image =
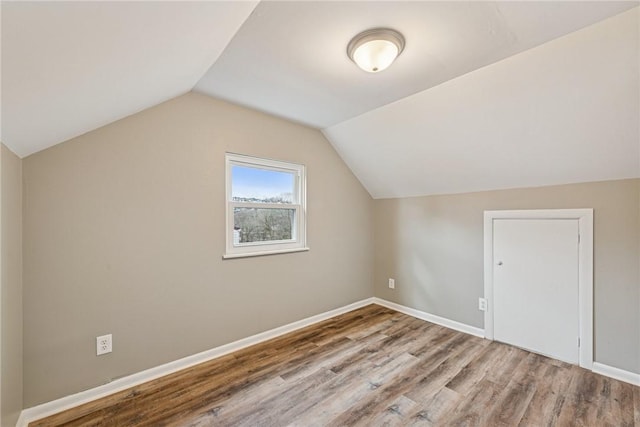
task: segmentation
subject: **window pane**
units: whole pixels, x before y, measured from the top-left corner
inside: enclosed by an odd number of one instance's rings
[[[285,208],[249,208],[242,207],[238,208],[234,208],[234,245],[245,243],[271,241],[293,240],[294,219],[296,210]]]
[[[242,202],[267,203],[282,203],[291,204],[298,201],[294,201],[295,187],[295,173],[234,165],[232,167],[232,200]]]

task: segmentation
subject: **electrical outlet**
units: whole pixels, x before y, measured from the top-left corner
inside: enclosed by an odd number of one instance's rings
[[[388,285],[390,289],[395,289],[395,280],[391,278],[389,278],[388,281]]]
[[[104,335],[96,338],[96,349],[97,355],[107,354],[112,352],[112,334]]]
[[[479,298],[478,303],[478,309],[482,311],[486,311],[487,309],[487,300],[484,298]]]

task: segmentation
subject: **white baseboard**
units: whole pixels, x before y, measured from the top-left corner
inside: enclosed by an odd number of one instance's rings
[[[484,330],[445,318],[441,317],[415,309],[408,307],[382,299],[374,297],[373,303],[389,308],[408,315],[440,325],[455,330],[484,338]],[[635,373],[617,368],[597,362],[593,362],[592,368],[592,372],[635,385],[640,387],[640,374]]]
[[[478,337],[485,338],[484,329],[479,328],[445,318],[405,306],[375,297],[373,299],[373,303],[389,308],[416,318],[440,325],[457,331],[473,335]]]
[[[100,386],[23,410],[15,427],[27,427],[31,422],[135,386],[213,359],[230,353],[277,337],[365,306],[374,303],[374,298],[369,298],[348,305],[316,315],[227,344],[196,354],[130,375]]]
[[[640,374],[638,374],[628,371],[617,368],[597,362],[594,362],[592,368],[592,372],[599,374],[618,380],[629,383],[633,385],[640,386]]]
[[[264,332],[187,357],[136,373],[97,387],[23,410],[15,427],[27,427],[31,422],[109,395],[213,359],[285,334],[371,304],[377,304],[422,320],[427,321],[461,332],[484,338],[484,329],[475,327],[405,306],[376,297],[372,297]],[[593,362],[593,372],[636,385],[640,385],[640,375],[596,362]]]

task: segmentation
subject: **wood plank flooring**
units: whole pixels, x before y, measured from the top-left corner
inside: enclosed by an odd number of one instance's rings
[[[640,426],[640,388],[595,374],[586,370],[513,347],[464,334],[375,305],[371,305],[309,327],[32,423],[30,426],[370,426]]]

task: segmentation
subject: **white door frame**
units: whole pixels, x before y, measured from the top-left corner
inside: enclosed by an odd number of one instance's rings
[[[485,339],[494,340],[493,285],[493,225],[495,219],[578,219],[580,240],[579,249],[579,272],[578,276],[579,288],[579,335],[580,339],[579,358],[579,366],[591,370],[593,363],[593,209],[556,209],[534,210],[497,210],[484,212],[484,297],[488,303],[484,318]]]

